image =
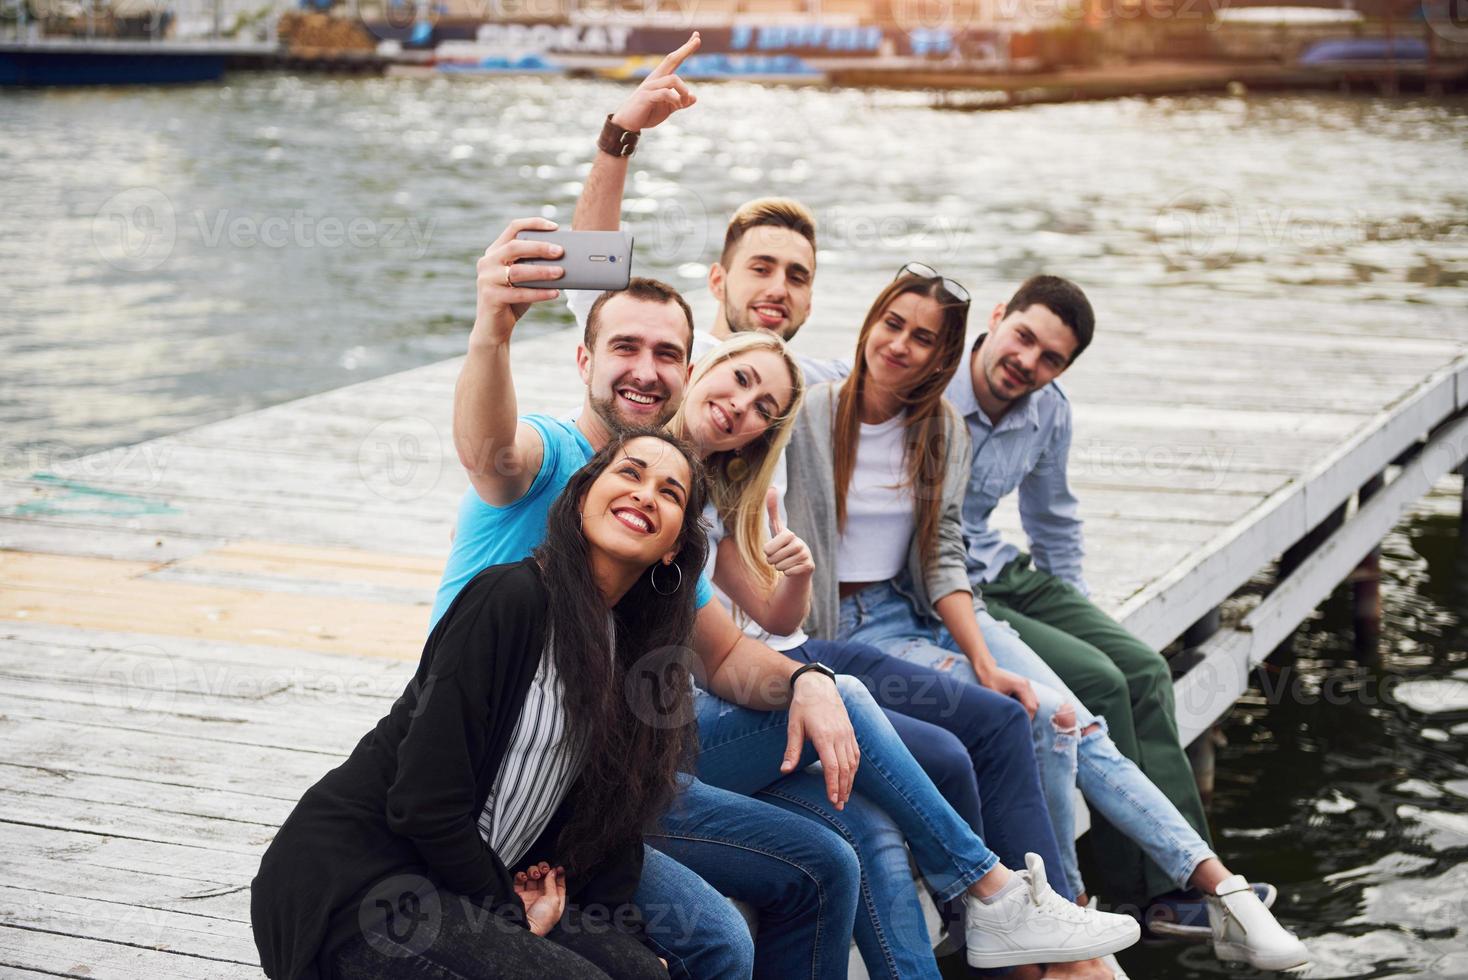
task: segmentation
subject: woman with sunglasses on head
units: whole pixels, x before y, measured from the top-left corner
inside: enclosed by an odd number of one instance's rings
[[[489,980],[541,976],[640,980],[668,975],[663,963],[640,940],[641,922],[631,898],[640,876],[644,826],[671,801],[677,770],[687,762],[691,729],[666,720],[689,717],[689,674],[674,662],[648,673],[633,666],[647,651],[687,645],[694,624],[694,591],[674,583],[695,578],[704,562],[703,479],[697,455],[668,434],[643,432],[617,436],[573,477],[550,511],[545,541],[528,559],[483,570],[465,587],[430,634],[412,683],[348,759],[306,792],[268,848],[252,886],[251,918],[263,968],[271,978],[375,978],[417,973]]]
[[[1045,811],[1025,714],[1015,701],[857,644],[809,640],[798,632],[810,602],[811,558],[805,543],[781,528],[776,494],[765,489],[783,483],[781,456],[799,400],[799,371],[777,337],[742,333],[699,359],[683,407],[670,425],[701,448],[710,474],[710,562],[714,579],[759,638],[805,663],[821,662],[843,674],[856,675],[875,696],[869,720],[848,702],[858,733],[869,732],[861,771],[880,771],[878,786],[865,788],[897,823],[877,820],[859,805],[837,815],[824,807],[821,782],[801,772],[771,783],[785,741],[775,718],[700,698],[700,778],[713,785],[753,793],[763,800],[831,823],[858,850],[864,879],[855,936],[871,976],[936,977],[938,972],[901,843],[904,833],[912,842],[919,866],[942,899],[989,893],[1011,878],[1000,857],[1023,866],[1027,849],[1058,854]],[[1008,966],[1040,960],[1090,957],[1097,933],[1071,942],[1053,934],[1093,914],[1041,894],[1034,913],[1045,925],[1027,938],[1014,929],[999,940],[982,965]],[[1097,919],[1103,952],[1129,944],[1137,928],[1116,916]],[[976,771],[982,767],[987,789],[988,825],[981,816]],[[991,829],[1004,846],[998,854],[989,851],[979,833]],[[1046,933],[1038,953],[1024,945]],[[923,762],[924,775],[897,737]],[[852,802],[865,803],[861,782]],[[769,629],[796,635],[771,636]]]
[[[788,452],[792,499],[791,523],[812,545],[817,569],[809,627],[814,634],[869,643],[898,658],[940,667],[956,679],[1024,698],[1033,715],[1032,726],[1062,866],[1054,871],[1068,879],[1079,902],[1085,898],[1072,836],[1074,789],[1078,782],[1088,802],[1117,827],[1128,828],[1145,852],[1182,882],[1218,860],[1162,792],[1115,748],[1100,719],[1088,713],[1045,664],[1002,625],[991,649],[980,624],[966,570],[961,508],[970,469],[967,428],[941,396],[965,356],[962,314],[968,308],[968,291],[925,266],[909,265],[879,298],[862,332],[854,371],[843,383],[811,391]],[[1266,955],[1286,964],[1303,962],[1304,948],[1251,893],[1233,896],[1224,913],[1249,923],[1248,949],[1219,949],[1221,957],[1257,959]]]

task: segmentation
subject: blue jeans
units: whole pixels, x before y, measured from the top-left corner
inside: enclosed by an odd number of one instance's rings
[[[885,977],[894,980],[939,980],[940,976],[914,882],[904,837],[889,815],[859,793],[853,793],[843,811],[835,811],[828,801],[823,774],[799,771],[781,779],[757,793],[755,797],[810,820],[820,821],[841,835],[856,852],[861,868],[859,899],[852,934],[871,980]]]
[[[662,853],[646,865],[635,898],[647,921],[649,938],[669,962],[672,976],[694,980],[759,977],[834,980],[844,977],[860,876],[856,855],[841,837],[771,804],[712,786],[685,774],[685,784],[658,827],[646,835],[647,843]],[[724,895],[751,904],[759,915],[758,942],[752,941],[747,923]]]
[[[833,809],[825,795],[823,782],[801,784],[778,773],[786,745],[788,713],[742,709],[705,693],[696,700],[700,733],[699,778],[742,794],[763,791],[835,829],[853,843],[863,861],[862,890],[864,916],[858,916],[858,944],[870,970],[903,977],[937,975],[925,928],[906,933],[921,917],[903,855],[900,874],[892,875],[900,839],[889,835],[873,837],[843,820],[847,813]],[[999,858],[945,801],[903,745],[884,712],[859,680],[843,675],[836,680],[863,756],[854,782],[857,794],[846,810],[859,809],[862,796],[886,813],[910,844],[918,868],[940,901],[956,898],[999,863]],[[815,750],[806,745],[798,769],[817,761]],[[856,820],[875,830],[874,818],[861,812]],[[901,923],[905,934],[898,936],[893,923]],[[867,924],[875,934],[861,935]]]
[[[922,665],[899,659],[865,643],[814,640],[784,653],[801,662],[817,661],[860,680],[887,714],[896,732],[943,796],[1009,868],[1023,869],[1027,852],[1039,853],[1049,867],[1063,868],[1060,849],[1049,820],[1047,806],[1033,752],[1030,722],[1022,706],[1015,700]],[[1056,891],[1073,900],[1064,882],[1055,882]]]
[[[754,945],[746,922],[729,900],[696,873],[650,845],[645,848],[643,872],[633,899],[643,914],[648,941],[668,963],[671,976],[677,980],[697,980],[708,976],[721,980],[747,980],[753,973]]]
[[[1161,791],[1131,761],[1122,756],[1107,733],[1104,720],[1091,714],[1012,628],[979,609],[977,615],[984,638],[999,667],[1029,679],[1040,707],[1032,724],[1037,760],[1066,879],[1077,894],[1084,891],[1074,850],[1074,789],[1078,784],[1088,803],[1148,854],[1182,888],[1200,862],[1215,855]],[[871,643],[900,658],[940,670],[978,685],[971,665],[946,629],[919,616],[909,599],[891,583],[879,583],[841,601],[840,629],[843,638]],[[1075,707],[1074,726],[1055,725],[1054,713],[1066,703]]]

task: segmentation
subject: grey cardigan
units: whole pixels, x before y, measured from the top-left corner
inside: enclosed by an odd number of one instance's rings
[[[788,484],[785,500],[789,527],[810,546],[814,562],[811,609],[804,628],[813,636],[827,640],[838,639],[839,599],[836,557],[838,538],[834,484],[834,419],[840,382],[830,382],[810,388],[797,418],[786,453]],[[924,568],[916,534],[909,546],[906,577],[912,582],[914,603],[920,612],[936,620],[932,597],[940,598],[956,591],[973,592],[966,566],[966,547],[962,529],[961,511],[972,459],[971,440],[961,419],[946,402],[946,465],[941,491],[940,538],[934,563]]]

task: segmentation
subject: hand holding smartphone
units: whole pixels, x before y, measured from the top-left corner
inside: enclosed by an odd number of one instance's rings
[[[559,259],[523,259],[515,264],[524,265],[561,266],[565,272],[560,279],[515,281],[515,285],[521,287],[604,291],[626,289],[631,276],[633,237],[630,233],[619,231],[576,231],[570,230],[540,231],[526,230],[515,235],[516,239],[549,242],[562,246],[563,254]]]

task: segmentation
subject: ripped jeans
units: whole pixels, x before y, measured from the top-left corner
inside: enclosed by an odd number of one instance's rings
[[[1040,707],[1032,724],[1043,789],[1068,883],[1077,895],[1084,891],[1075,850],[1075,789],[1078,785],[1087,802],[1134,842],[1182,889],[1201,861],[1216,856],[1162,792],[1131,761],[1123,757],[1107,733],[1104,720],[1093,715],[1075,698],[1051,668],[1007,625],[980,609],[976,614],[986,643],[1000,668],[1029,679]],[[977,685],[972,666],[945,627],[924,620],[893,583],[878,583],[842,600],[840,608],[840,638],[867,643],[905,660],[954,674]],[[1066,703],[1074,707],[1075,722],[1058,726],[1053,716]]]

